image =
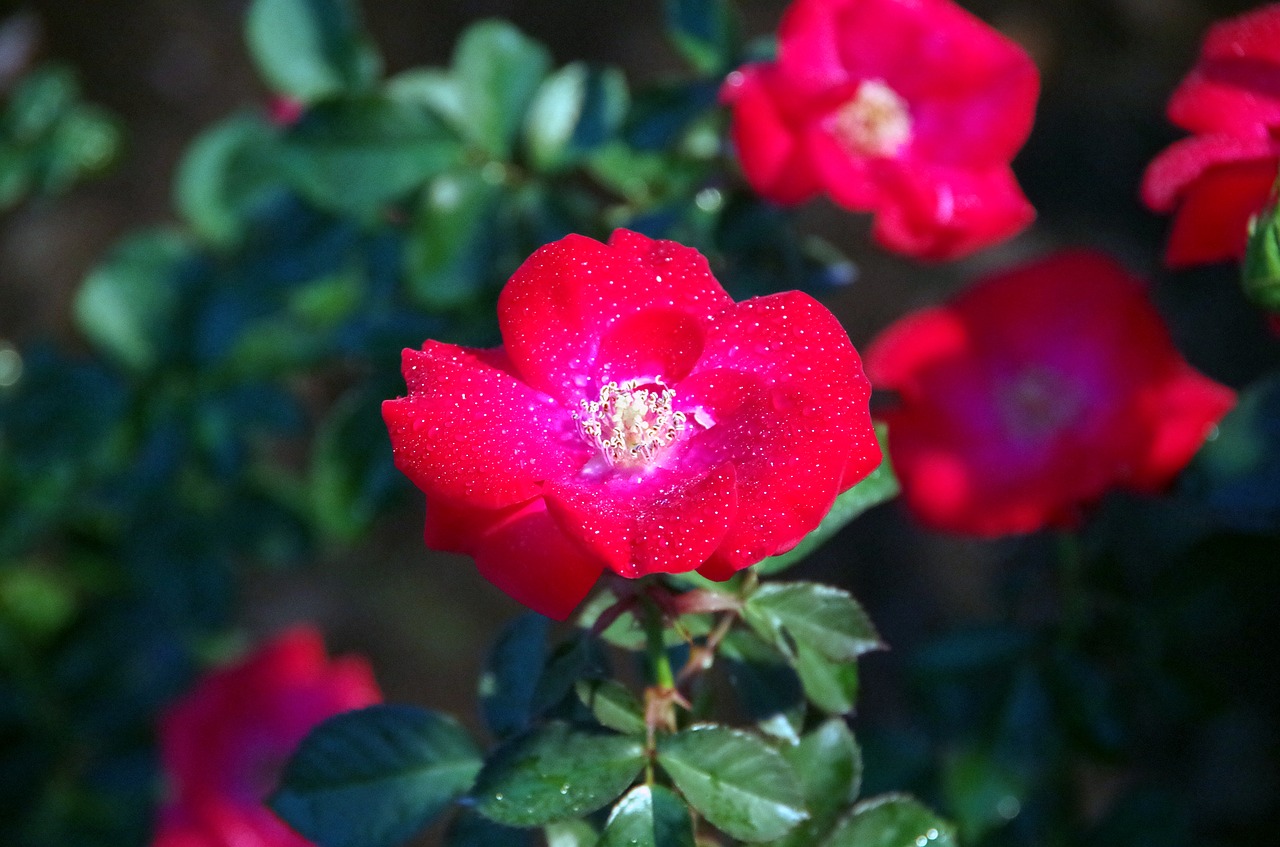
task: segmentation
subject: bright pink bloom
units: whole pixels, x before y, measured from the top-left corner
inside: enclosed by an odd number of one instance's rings
[[[246,844],[255,847],[306,847],[311,843],[288,828],[262,802],[273,789],[286,761],[311,728],[335,714],[380,702],[381,696],[367,661],[356,656],[327,660],[320,634],[310,627],[297,627],[280,635],[237,664],[211,673],[162,715],[159,733],[161,763],[169,788],[160,809],[153,847],[229,847]]]
[[[1154,159],[1143,178],[1142,199],[1154,212],[1176,212],[1165,258],[1172,268],[1239,258],[1245,253],[1248,219],[1265,205],[1280,166],[1280,4],[1274,4],[1214,25],[1206,35],[1197,64],[1175,90],[1167,108],[1170,122],[1197,134],[1173,144]]]
[[[733,108],[732,136],[748,180],[758,193],[780,204],[796,204],[824,192],[840,205],[856,211],[875,212],[874,236],[886,248],[925,259],[952,259],[1013,236],[1033,220],[1035,212],[1019,188],[1009,164],[1030,133],[1039,86],[1037,69],[1022,48],[948,0],[795,0],[781,20],[778,61],[749,65],[730,75],[721,95]]]
[[[606,245],[576,234],[540,248],[518,269],[499,297],[498,315],[504,346],[482,351],[432,341],[403,355],[409,396],[383,404],[397,465],[427,496],[426,540],[430,547],[470,554],[485,577],[516,600],[548,616],[563,619],[582,600],[606,567],[625,577],[696,570],[717,580],[794,545],[819,523],[838,494],[876,468],[880,459],[868,411],[869,388],[856,353],[836,318],[809,296],[793,291],[736,303],[721,289],[700,253],[677,244],[618,229]]]
[[[1069,526],[1079,521],[1082,509],[1114,487],[1152,493],[1162,490],[1193,456],[1214,424],[1234,405],[1234,392],[1196,372],[1178,353],[1142,282],[1103,254],[1069,251],[986,278],[944,305],[907,315],[872,342],[866,364],[875,388],[896,392],[896,402],[883,416],[888,423],[890,452],[907,504],[923,523],[942,530],[987,536],[1033,531],[1046,526]]]

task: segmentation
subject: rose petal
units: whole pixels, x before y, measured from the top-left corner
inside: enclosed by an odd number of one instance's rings
[[[1215,24],[1207,33],[1196,65],[1178,87],[1170,99],[1168,114],[1172,123],[1194,132],[1246,132],[1257,125],[1280,126],[1280,6],[1269,4],[1251,12]]]
[[[772,65],[749,65],[730,75],[722,92],[722,98],[732,106],[734,118],[731,129],[731,137],[746,178],[756,192],[778,204],[794,205],[811,198],[820,191],[819,179],[803,141],[804,125],[799,116],[788,116],[787,100],[803,95],[785,92],[785,84]]]
[[[538,498],[507,511],[471,545],[477,568],[486,579],[516,601],[537,612],[555,620],[565,620],[587,595],[604,569],[603,563],[588,554],[568,537],[552,519],[543,500]]]
[[[1223,164],[1208,169],[1184,191],[1174,218],[1165,255],[1165,262],[1171,269],[1242,258],[1246,252],[1249,219],[1264,208],[1277,178],[1277,169],[1280,159],[1271,158]]]
[[[572,407],[593,392],[588,376],[600,350],[601,339],[615,322],[649,308],[659,308],[684,313],[702,322],[730,300],[695,251],[670,242],[654,241],[633,233],[614,237],[620,243],[607,245],[574,234],[539,249],[517,270],[499,297],[498,314],[506,351],[526,382]]]
[[[499,508],[536,497],[544,479],[574,472],[586,459],[586,446],[575,436],[571,414],[551,399],[520,382],[495,364],[495,353],[428,341],[422,351],[404,351],[404,370],[410,390],[409,397],[383,402],[383,415],[390,432],[396,466],[431,498],[458,500],[474,507]]]

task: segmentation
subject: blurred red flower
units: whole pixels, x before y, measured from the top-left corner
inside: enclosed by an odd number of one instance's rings
[[[1142,282],[1106,256],[1090,251],[1066,252],[986,278],[945,305],[913,313],[894,324],[873,342],[866,361],[874,387],[897,393],[896,403],[883,415],[889,426],[890,454],[909,508],[927,526],[957,533],[994,536],[1078,523],[1082,508],[1116,486],[1151,494],[1164,488],[1192,457],[1212,428],[1234,403],[1234,392],[1196,372],[1178,353]]]
[[[1153,159],[1144,176],[1141,190],[1143,202],[1155,212],[1176,214],[1165,255],[1168,266],[1179,267],[1239,258],[1245,252],[1248,219],[1264,207],[1280,167],[1280,9],[1279,3],[1216,24],[1208,31],[1197,62],[1172,95],[1167,109],[1170,122],[1196,134],[1173,144]]]
[[[160,759],[169,788],[159,810],[154,847],[228,847],[233,844],[260,847],[307,847],[311,842],[294,833],[262,803],[278,779],[289,756],[312,728],[334,714],[380,702],[381,696],[367,661],[359,657],[327,658],[319,632],[302,626],[286,631],[237,664],[210,673],[162,715],[159,731]]]
[[[883,247],[916,257],[937,260],[955,258],[1010,237],[1034,220],[1034,210],[1022,193],[1008,164],[1030,134],[1039,87],[1038,71],[1022,48],[948,0],[795,0],[780,25],[778,61],[748,65],[730,75],[721,94],[733,109],[732,136],[748,181],[758,193],[780,204],[795,204],[824,192],[840,205],[855,211],[876,212],[873,235]]]
[[[618,229],[606,245],[576,234],[540,248],[517,270],[498,300],[503,347],[481,351],[432,341],[403,355],[409,396],[383,404],[397,465],[427,496],[426,540],[430,547],[470,554],[485,577],[513,598],[545,615],[562,620],[582,600],[606,567],[625,577],[696,570],[717,580],[794,545],[819,523],[838,494],[875,469],[881,459],[868,411],[869,388],[857,354],[834,316],[809,296],[793,291],[736,303],[721,289],[700,253],[677,244]]]

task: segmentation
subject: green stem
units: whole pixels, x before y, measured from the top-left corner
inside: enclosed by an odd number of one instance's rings
[[[643,624],[646,636],[647,651],[655,685],[664,690],[675,689],[674,676],[665,644],[664,632],[665,628],[661,611],[652,600],[645,598],[644,603],[645,611]]]

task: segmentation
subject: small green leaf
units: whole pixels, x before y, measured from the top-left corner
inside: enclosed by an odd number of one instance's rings
[[[877,423],[876,430],[883,457],[881,463],[871,474],[838,497],[829,512],[816,529],[811,532],[792,550],[763,560],[754,567],[760,575],[771,575],[782,571],[797,564],[836,534],[839,530],[869,509],[898,496],[900,487],[889,460],[887,446],[887,428]]]
[[[802,582],[789,583],[770,583],[763,585],[748,598],[744,608],[744,617],[756,631],[782,649],[790,651],[784,633],[796,642],[804,642],[831,661],[850,661],[867,652],[881,648],[883,644],[874,626],[860,605],[848,592],[831,586]]]
[[[461,122],[458,127],[468,139],[493,157],[506,160],[511,157],[517,133],[536,91],[552,64],[548,50],[505,21],[487,20],[471,25],[462,36],[454,53],[452,65],[453,79],[458,88],[458,99],[466,108],[456,116]]]
[[[401,483],[388,451],[378,437],[383,425],[376,401],[377,390],[367,386],[353,389],[334,404],[318,428],[313,445],[309,473],[312,516],[317,529],[324,537],[352,541],[361,535],[397,491]]]
[[[308,103],[340,93],[367,90],[381,73],[381,61],[371,40],[363,29],[356,3],[352,0],[254,0],[246,17],[246,37],[251,54],[265,80],[276,92]]]
[[[588,707],[599,722],[604,726],[624,734],[643,734],[646,729],[643,705],[637,697],[622,684],[612,680],[579,680],[574,687],[580,700]]]
[[[587,815],[615,800],[630,786],[644,765],[643,739],[575,728],[561,722],[554,722],[520,736],[502,747],[486,762],[474,789],[477,809],[488,818],[504,825],[520,827],[541,826],[551,822]]]
[[[398,100],[371,96],[329,101],[316,105],[284,136],[281,144],[280,161],[289,182],[302,194],[322,208],[371,220],[387,203],[405,196],[459,161],[462,148],[439,121],[426,112]]]
[[[828,838],[822,842],[822,847],[954,847],[957,843],[952,826],[909,795],[889,794],[873,798],[857,805],[849,815],[842,819]]]
[[[177,273],[190,254],[186,240],[175,231],[155,230],[133,235],[114,247],[103,264],[90,272],[76,298],[74,307],[77,322],[82,331],[111,357],[134,371],[145,371],[156,365],[173,335],[178,301]]]
[[[640,785],[634,788],[615,805],[600,839],[599,847],[695,847],[692,822],[688,807],[676,794],[661,786]]]
[[[475,168],[454,168],[436,177],[424,193],[410,229],[405,251],[405,262],[408,290],[414,301],[427,309],[444,309],[467,305],[486,281],[493,260],[494,214],[502,195],[500,187],[489,181]]]
[[[861,787],[862,765],[861,751],[843,719],[830,719],[804,736],[799,743],[782,748],[782,752],[798,775],[810,817],[777,843],[773,847],[811,847],[829,830],[842,811],[855,800]]]
[[[533,695],[532,708],[534,714],[543,714],[556,706],[571,692],[578,681],[584,679],[603,678],[607,662],[597,638],[585,632],[579,632],[555,648],[542,669]]]
[[[229,246],[239,241],[253,211],[283,185],[273,168],[276,139],[271,130],[257,116],[241,115],[216,124],[200,136],[187,151],[178,168],[174,182],[174,201],[179,211],[197,234],[214,245]]]
[[[547,656],[546,640],[550,629],[550,621],[541,615],[530,613],[515,618],[504,629],[488,658],[479,686],[481,711],[487,726],[495,736],[502,738],[523,730],[529,725],[536,683]]]
[[[720,643],[718,654],[728,674],[730,683],[747,713],[753,720],[762,721],[784,714],[803,702],[803,692],[798,678],[786,656],[750,632],[742,629],[734,629]]]
[[[795,667],[806,695],[815,706],[830,714],[841,715],[850,714],[855,710],[859,686],[859,671],[856,662],[846,661],[838,662],[830,660],[804,642],[796,642]]]
[[[393,847],[412,836],[470,788],[481,764],[479,753],[465,731],[453,718],[411,706],[378,705],[332,717],[311,732],[289,762],[279,787],[269,800],[269,806],[298,832],[323,847]]]
[[[584,63],[577,62],[568,65],[551,75],[542,83],[529,109],[525,124],[525,142],[531,163],[539,170],[553,171],[574,163],[615,136],[626,114],[628,103],[628,91],[624,75],[614,67],[594,71]]]
[[[780,753],[755,736],[742,731],[714,725],[701,725],[664,737],[658,741],[658,760],[687,801],[712,824],[729,836],[747,841],[764,841],[779,838],[808,817],[797,775]]]
[[[667,33],[676,47],[695,70],[706,75],[723,75],[734,65],[740,41],[740,26],[731,0],[666,0],[665,7]]]

